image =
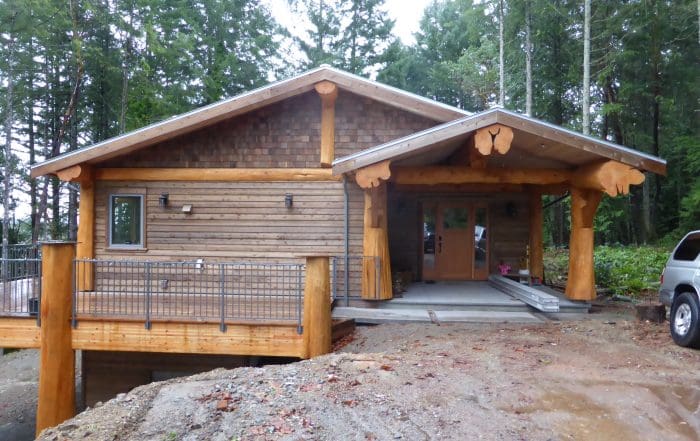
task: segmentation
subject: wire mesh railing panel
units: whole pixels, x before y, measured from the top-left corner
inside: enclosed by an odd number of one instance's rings
[[[143,320],[148,328],[152,320],[168,320],[220,322],[223,331],[227,322],[244,321],[294,321],[301,325],[303,302],[303,264],[192,262],[131,261],[75,260],[76,282],[74,296],[74,317],[110,317]],[[89,291],[81,281],[86,273],[94,274],[94,286]]]
[[[374,256],[364,256],[352,255],[350,256],[335,256],[331,258],[331,295],[334,300],[347,301],[354,298],[356,299],[362,297],[362,281],[364,272],[369,268],[372,274],[379,274],[380,259]],[[379,284],[379,278],[371,277]],[[372,288],[379,292],[379,288]]]
[[[26,259],[0,259],[0,316],[38,316],[41,296],[41,261],[37,259]]]

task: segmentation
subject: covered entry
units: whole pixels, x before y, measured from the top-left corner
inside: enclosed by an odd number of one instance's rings
[[[376,264],[366,259],[363,271],[362,296],[366,299],[384,300],[392,298],[391,283],[393,274],[410,272],[413,280],[483,280],[496,271],[501,261],[514,269],[528,269],[532,276],[543,278],[542,195],[571,195],[571,224],[569,269],[566,294],[572,300],[592,300],[596,295],[593,265],[594,219],[598,205],[604,193],[612,197],[629,193],[630,185],[640,185],[644,180],[644,171],[666,174],[666,163],[661,159],[501,109],[495,109],[456,120],[334,161],[333,173],[350,175],[365,192],[363,255],[375,258]]]
[[[488,276],[488,209],[486,204],[461,200],[442,199],[434,202],[427,200],[422,202],[420,215],[422,234],[421,270],[422,280],[485,280]]]

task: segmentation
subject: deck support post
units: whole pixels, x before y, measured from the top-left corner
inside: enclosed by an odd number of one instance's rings
[[[594,300],[596,296],[594,266],[594,232],[593,225],[596,211],[602,197],[602,192],[597,190],[587,190],[571,187],[571,228],[569,252],[569,269],[565,294],[569,299],[586,301]]]
[[[330,268],[328,256],[306,256],[306,267],[304,297],[304,307],[303,334],[306,359],[329,353],[331,351],[332,339],[331,301],[330,294]]]
[[[75,357],[72,347],[71,320],[72,270],[76,244],[63,242],[42,243],[42,274],[41,327],[40,334],[41,338],[38,401],[36,421],[36,435],[46,428],[59,424],[75,415]]]
[[[80,182],[79,221],[77,239],[77,250],[76,255],[77,259],[82,259],[91,260],[95,258],[94,243],[95,219],[95,186],[92,171],[90,171]],[[92,263],[84,262],[78,265],[77,283],[80,291],[94,291],[94,266]]]
[[[388,300],[393,296],[388,235],[387,204],[387,187],[386,182],[381,181],[377,187],[365,189],[365,198],[363,249],[362,298],[366,300]]]
[[[541,192],[537,189],[532,189],[529,195],[530,232],[529,241],[530,250],[529,259],[530,276],[538,278],[542,282],[544,274],[543,255],[543,216],[542,197]]]
[[[322,102],[321,125],[321,155],[320,162],[322,167],[331,167],[334,157],[335,121],[335,103],[338,93],[338,88],[334,83],[327,81],[323,81],[315,85],[315,89],[320,96]]]

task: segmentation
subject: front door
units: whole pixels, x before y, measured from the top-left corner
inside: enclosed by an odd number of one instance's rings
[[[471,202],[455,201],[440,201],[423,204],[423,280],[485,280],[488,276],[488,251],[487,228],[488,217],[485,205]]]

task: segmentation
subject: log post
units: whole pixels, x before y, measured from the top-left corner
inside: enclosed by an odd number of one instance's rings
[[[382,181],[378,187],[365,189],[364,233],[363,238],[363,257],[362,289],[361,298],[368,300],[387,300],[392,298],[393,294],[388,236],[387,203],[387,185]]]
[[[59,424],[75,415],[75,356],[72,348],[71,331],[72,266],[75,255],[75,243],[51,242],[42,244],[42,287],[41,310],[41,338],[40,361],[36,431],[37,436],[46,428]]]
[[[91,173],[90,176],[80,181],[79,223],[77,237],[77,250],[76,255],[77,259],[95,259],[94,242],[95,220],[95,188],[94,181]],[[78,265],[77,283],[79,291],[94,291],[94,265],[91,263],[83,262]]]
[[[544,253],[543,248],[543,218],[542,199],[541,192],[537,189],[530,191],[529,200],[530,228],[529,244],[530,246],[530,252],[529,256],[530,260],[529,265],[530,275],[537,278],[541,281],[543,280],[544,272],[543,257]]]
[[[330,167],[334,159],[334,154],[335,122],[334,118],[335,112],[335,103],[338,93],[337,87],[334,83],[327,81],[323,81],[315,85],[315,89],[320,96],[322,102],[321,125],[321,157],[320,162],[322,167]]]
[[[571,228],[569,252],[569,269],[565,294],[569,299],[589,301],[596,299],[594,265],[594,233],[593,224],[596,211],[602,197],[602,191],[586,190],[574,187],[571,190]]]
[[[330,295],[330,268],[328,256],[306,256],[306,270],[305,279],[303,333],[306,358],[311,358],[331,352],[332,336],[331,302]]]

